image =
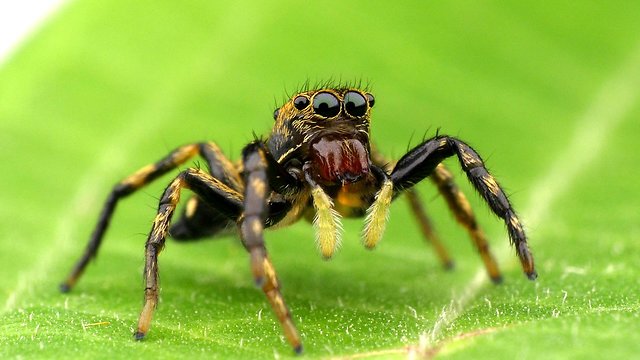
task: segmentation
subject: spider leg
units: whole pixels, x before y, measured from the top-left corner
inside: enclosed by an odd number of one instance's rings
[[[229,220],[222,214],[216,211],[214,207],[208,205],[196,196],[193,196],[188,199],[181,215],[171,223],[171,227],[169,231],[171,238],[177,241],[188,241],[199,240],[213,236],[231,234],[236,231],[235,226],[235,222]],[[217,145],[211,142],[201,144],[200,149],[201,156],[207,161],[209,172],[212,176],[238,192],[243,192],[244,186],[237,166],[229,160]]]
[[[235,222],[230,220],[213,207],[208,205],[196,196],[192,196],[187,200],[182,213],[178,218],[173,220],[169,231],[170,236],[174,241],[182,242],[197,241],[217,236],[234,234],[235,230]]]
[[[418,192],[415,188],[412,188],[407,190],[405,194],[410,206],[411,210],[415,217],[419,225],[425,240],[433,246],[442,264],[446,269],[450,269],[454,267],[454,262],[440,239],[431,222],[421,202]],[[385,170],[391,163],[372,143],[371,152],[371,158],[375,165]]]
[[[270,188],[276,189],[279,193],[289,191],[293,188],[300,189],[301,183],[281,167],[260,141],[256,141],[246,147],[243,151],[243,162],[245,187],[244,202],[244,211],[238,223],[242,240],[250,255],[251,268],[256,285],[260,286],[267,297],[283,328],[287,339],[297,353],[302,351],[301,341],[288,309],[280,292],[276,272],[268,258],[263,236],[264,224],[273,222],[267,219],[268,209],[267,199]]]
[[[118,202],[123,198],[129,195],[197,155],[201,154],[208,162],[211,169],[217,169],[216,163],[219,158],[215,157],[217,146],[212,143],[196,143],[182,146],[172,151],[164,158],[153,164],[145,166],[115,185],[104,204],[96,225],[90,237],[83,254],[60,287],[61,292],[67,292],[71,290],[80,278],[91,259],[95,258]],[[232,184],[238,180],[224,174],[219,176],[223,181]]]
[[[259,283],[266,295],[283,327],[285,335],[296,351],[301,351],[301,342],[283,298],[280,292],[276,274],[271,262],[267,258],[262,235],[263,224],[276,223],[287,211],[289,204],[266,202],[268,191],[267,172],[263,160],[267,155],[262,153],[260,147],[256,152],[250,145],[244,153],[245,179],[247,183],[244,196],[211,175],[197,169],[191,169],[181,172],[164,191],[159,204],[158,212],[152,226],[145,248],[145,302],[140,315],[135,338],[139,340],[144,338],[150,327],[152,317],[158,302],[158,256],[164,245],[172,217],[180,199],[181,190],[186,188],[194,192],[202,201],[233,221],[237,221],[243,243],[252,255],[252,268],[255,268],[254,261],[260,261],[259,268],[260,277]]]
[[[154,221],[145,246],[145,266],[144,270],[145,292],[145,302],[139,320],[135,338],[139,340],[144,338],[150,327],[152,316],[158,302],[158,265],[157,258],[164,246],[170,222],[180,199],[181,189],[186,188],[192,190],[204,201],[213,206],[220,212],[224,214],[230,219],[238,219],[242,212],[242,194],[232,189],[210,175],[198,169],[189,169],[180,173],[165,190],[160,200],[157,214]]]
[[[267,199],[270,192],[270,188],[281,194],[299,190],[301,186],[300,181],[287,172],[272,156],[261,141],[255,141],[243,149],[243,175],[245,184],[244,203],[244,212],[238,222],[241,238],[251,257],[251,267],[256,285],[261,287],[264,280],[264,269],[263,265],[266,254],[263,235],[265,220],[268,214]]]
[[[488,273],[493,282],[497,283],[501,282],[502,278],[496,260],[492,254],[484,233],[477,223],[472,209],[466,197],[455,183],[452,174],[443,164],[439,164],[434,170],[431,178],[444,198],[459,223],[466,229],[474,243],[484,263]]]
[[[433,173],[437,166],[446,158],[456,155],[469,180],[491,208],[492,212],[504,220],[511,241],[514,245],[524,271],[528,278],[532,280],[536,278],[537,274],[535,270],[533,257],[528,247],[526,235],[520,221],[505,194],[493,176],[487,171],[481,158],[470,146],[455,138],[446,136],[438,136],[424,142],[411,150],[398,161],[390,176],[394,184],[394,189],[398,192],[409,188]]]
[[[285,336],[294,349],[294,351],[299,355],[302,351],[302,344],[297,329],[294,324],[289,310],[280,291],[280,287],[275,270],[267,255],[264,259],[264,267],[265,281],[262,288],[277,317],[283,328]]]
[[[202,143],[200,147],[200,154],[207,162],[210,174],[215,178],[232,188],[238,191],[242,191],[244,187],[241,176],[236,165],[231,161],[228,158],[222,151],[216,143],[212,142]]]
[[[444,268],[451,269],[454,267],[454,262],[435,231],[428,217],[420,199],[418,193],[415,189],[411,188],[406,191],[406,197],[413,213],[427,242],[432,244]]]

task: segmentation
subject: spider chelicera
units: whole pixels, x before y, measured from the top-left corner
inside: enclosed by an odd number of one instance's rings
[[[490,278],[499,283],[501,276],[484,234],[478,226],[467,199],[454,182],[451,174],[441,162],[448,157],[456,156],[467,177],[494,213],[504,221],[525,273],[533,281],[537,276],[523,227],[505,194],[492,175],[487,171],[481,158],[469,145],[454,137],[438,135],[413,148],[392,166],[371,144],[369,135],[371,111],[374,105],[374,95],[359,89],[346,86],[306,91],[297,94],[274,112],[275,125],[267,140],[256,139],[243,149],[241,162],[229,161],[214,142],[203,142],[181,146],[159,161],[144,167],[115,185],[106,201],[84,253],[62,285],[60,290],[67,292],[75,285],[90,260],[95,257],[117,202],[155,179],[198,155],[206,161],[209,172],[194,168],[181,171],[162,193],[157,214],[146,242],[144,278],[145,282],[144,303],[135,334],[135,339],[143,339],[149,330],[153,313],[158,302],[158,257],[168,234],[177,240],[191,240],[219,235],[236,228],[242,242],[250,255],[250,266],[255,283],[264,291],[284,331],[285,336],[296,352],[302,351],[301,340],[281,293],[275,270],[267,254],[262,233],[265,228],[288,225],[302,218],[312,221],[315,228],[317,246],[323,258],[330,258],[339,244],[341,230],[340,217],[365,217],[363,243],[366,248],[374,248],[382,236],[391,202],[401,194],[405,194],[427,240],[433,244],[444,267],[451,267],[452,261],[433,230],[416,193],[412,186],[429,177],[444,197],[459,223],[465,227],[482,258]],[[185,187],[195,194],[188,200],[180,218],[176,222],[171,221]]]

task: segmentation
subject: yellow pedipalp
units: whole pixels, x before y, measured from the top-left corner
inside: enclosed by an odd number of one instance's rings
[[[375,247],[383,235],[388,217],[390,205],[393,197],[393,183],[389,180],[385,180],[377,194],[373,203],[367,210],[367,215],[365,221],[365,226],[363,232],[363,243],[365,247],[371,249]]]
[[[340,216],[333,207],[333,202],[325,192],[320,187],[316,187],[311,191],[316,212],[313,224],[316,231],[316,244],[322,255],[326,259],[331,258],[336,249],[340,244],[342,227],[340,220]]]

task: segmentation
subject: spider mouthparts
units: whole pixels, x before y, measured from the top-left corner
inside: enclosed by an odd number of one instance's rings
[[[355,173],[347,172],[338,176],[338,179],[342,185],[343,185],[356,182],[362,178],[364,174],[368,173],[368,168],[360,173]]]
[[[355,139],[331,136],[325,136],[314,142],[311,146],[310,155],[315,173],[320,179],[322,183],[329,184],[341,183],[342,185],[356,182],[369,173],[370,169],[370,163],[368,151],[364,144],[360,140]]]

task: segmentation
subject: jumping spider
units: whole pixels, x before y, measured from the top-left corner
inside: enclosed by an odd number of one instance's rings
[[[149,330],[152,317],[158,301],[158,257],[168,234],[177,240],[188,240],[222,234],[227,229],[237,227],[242,243],[250,255],[250,266],[256,285],[262,288],[283,328],[285,336],[297,353],[302,350],[301,340],[281,293],[275,270],[267,255],[263,234],[265,228],[288,225],[304,217],[314,223],[317,247],[324,258],[331,258],[339,243],[341,230],[340,217],[365,217],[363,243],[366,248],[374,248],[382,236],[391,202],[402,193],[406,194],[425,236],[435,247],[444,266],[449,267],[453,263],[436,236],[412,186],[428,177],[434,182],[458,221],[469,233],[483,260],[490,278],[499,283],[501,276],[483,233],[478,226],[468,201],[453,181],[452,174],[440,163],[446,158],[456,155],[469,180],[496,215],[504,220],[511,241],[514,245],[525,273],[532,281],[537,276],[525,233],[517,216],[500,186],[488,171],[479,155],[468,145],[454,137],[438,135],[413,148],[388,170],[388,162],[371,146],[369,135],[371,110],[374,105],[374,95],[356,88],[341,87],[305,91],[297,94],[274,112],[275,125],[267,140],[256,139],[243,149],[241,162],[234,163],[227,159],[215,143],[205,142],[181,146],[156,163],[144,167],[115,185],[106,201],[84,253],[60,288],[65,292],[71,290],[97,251],[118,201],[197,155],[206,160],[209,172],[194,168],[182,171],[168,186],[160,199],[158,211],[147,239],[145,251],[145,300],[135,334],[136,339],[143,339]],[[169,227],[182,191],[185,187],[195,194],[187,202],[182,216]]]

